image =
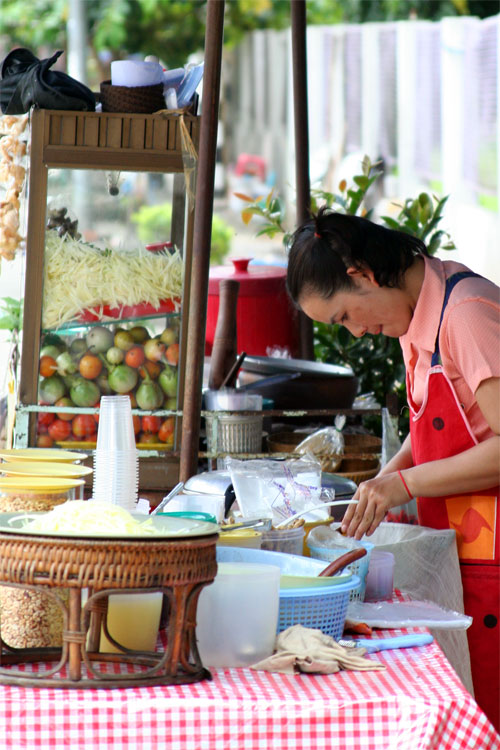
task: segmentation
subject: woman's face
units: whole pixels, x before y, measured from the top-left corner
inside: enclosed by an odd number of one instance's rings
[[[408,329],[413,313],[413,307],[407,294],[401,289],[385,287],[380,287],[369,270],[367,273],[354,270],[348,272],[352,277],[355,284],[355,290],[337,292],[332,297],[325,299],[314,293],[303,295],[299,301],[300,307],[306,315],[314,320],[329,324],[339,323],[346,327],[354,337],[360,337],[367,333],[375,335],[382,334],[391,337],[399,337],[405,334]]]

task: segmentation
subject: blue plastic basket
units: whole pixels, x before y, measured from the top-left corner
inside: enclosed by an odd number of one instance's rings
[[[350,595],[350,600],[364,600],[366,585],[366,581],[369,565],[371,552],[375,545],[369,542],[361,541],[360,544],[368,551],[365,556],[349,565],[348,569],[359,576],[360,582],[358,589],[352,591]],[[312,557],[329,562],[334,560],[347,552],[346,548],[336,547],[319,547],[308,545]]]
[[[342,637],[350,592],[359,588],[359,576],[354,576],[345,583],[327,587],[280,590],[279,613],[277,631],[278,633],[293,625],[300,624],[305,627],[318,629],[337,640]]]

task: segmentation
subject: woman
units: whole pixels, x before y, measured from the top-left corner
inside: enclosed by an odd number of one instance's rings
[[[358,502],[349,506],[342,521],[343,532],[357,539],[372,534],[389,510],[417,496],[420,524],[434,528],[455,528],[463,582],[465,611],[475,619],[468,633],[476,700],[499,730],[500,561],[498,503],[500,479],[500,289],[459,263],[430,257],[423,242],[409,235],[384,228],[364,219],[324,210],[297,230],[293,237],[289,257],[287,283],[291,299],[309,318],[326,323],[341,323],[356,337],[369,333],[400,338],[407,374],[407,391],[410,410],[410,432],[401,449],[376,477],[360,484],[354,497]]]

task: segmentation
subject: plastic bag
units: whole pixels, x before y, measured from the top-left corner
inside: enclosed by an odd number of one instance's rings
[[[330,426],[320,429],[308,436],[296,447],[295,451],[300,454],[311,454],[317,457],[320,462],[323,471],[334,472],[338,469],[341,463],[344,452],[344,439],[340,428],[337,426]]]
[[[29,112],[31,106],[54,110],[85,110],[94,111],[96,103],[94,94],[88,87],[61,71],[51,71],[50,69],[64,51],[60,50],[49,58],[40,60],[30,50],[23,48],[16,48],[5,57],[0,68],[0,103],[2,112],[6,114],[21,114]]]
[[[435,629],[458,630],[466,630],[472,623],[472,618],[464,614],[441,607],[433,602],[416,600],[407,602],[367,602],[353,601],[348,604],[347,619],[365,623],[371,627],[388,629],[414,627],[426,627]]]
[[[363,547],[362,543],[352,538],[343,535],[337,530],[341,524],[333,524],[329,526],[318,526],[311,529],[308,536],[308,544],[314,547],[323,547],[335,549],[341,548],[347,551]]]
[[[450,529],[434,529],[401,523],[383,522],[367,540],[375,545],[375,549],[392,552],[395,558],[394,577],[394,587],[410,595],[412,599],[422,601],[431,601],[443,608],[458,612],[463,612],[463,591],[456,542],[456,532]],[[467,690],[473,694],[467,634],[462,630],[450,630],[440,629],[438,633],[434,633],[436,639]]]
[[[243,460],[228,458],[227,465],[240,510],[243,516],[248,518],[271,517],[274,525],[297,513],[320,503],[321,489],[321,465],[314,457],[308,455],[303,458],[282,461],[261,459]],[[304,518],[308,520],[321,520],[328,517],[328,509],[323,509],[309,512]]]
[[[391,416],[387,408],[382,408],[382,440],[381,467],[385,466],[388,462],[400,449],[401,445],[398,434],[397,423],[397,418]],[[393,507],[386,515],[386,521],[411,524],[418,524],[418,516],[416,499],[414,498],[405,504]]]

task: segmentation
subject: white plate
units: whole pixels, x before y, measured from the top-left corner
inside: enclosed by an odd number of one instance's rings
[[[62,533],[41,531],[27,530],[23,528],[29,521],[26,516],[32,517],[44,515],[40,513],[5,512],[0,514],[0,533],[6,533],[16,535],[22,535],[81,539],[86,538],[100,539],[104,538],[146,541],[156,541],[164,539],[197,537],[218,534],[218,528],[217,524],[187,518],[152,516],[151,520],[158,533],[154,535],[135,535],[111,534],[108,530],[102,533],[97,532],[75,533],[66,532]],[[144,515],[132,513],[133,518],[138,521],[145,521],[148,517]]]

